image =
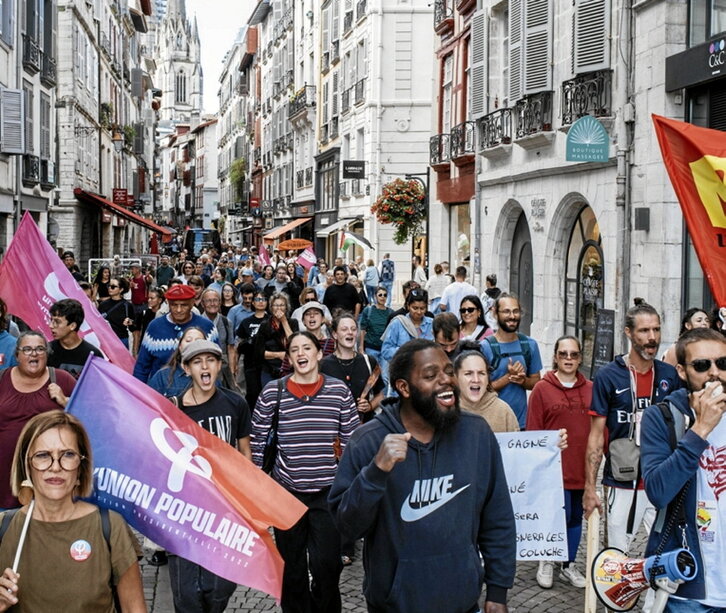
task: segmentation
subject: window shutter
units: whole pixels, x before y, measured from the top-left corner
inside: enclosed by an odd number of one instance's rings
[[[574,73],[577,74],[610,68],[610,0],[578,0],[575,6],[574,61]]]
[[[337,70],[333,75],[332,80],[333,84],[332,89],[332,116],[335,117],[338,115],[338,100],[339,78],[339,73]]]
[[[143,95],[142,79],[143,75],[143,71],[138,68],[134,68],[131,73],[132,81],[132,96],[141,99]]]
[[[25,154],[24,128],[24,94],[22,90],[18,89],[14,89],[0,88],[0,140],[1,152],[9,154]]]
[[[13,44],[14,18],[14,8],[15,0],[5,0],[2,4],[2,40],[12,47]]]
[[[328,51],[330,41],[329,38],[329,24],[330,12],[329,8],[322,11],[322,35],[321,44],[323,53]]]
[[[524,63],[524,94],[528,94],[551,89],[551,65],[552,47],[551,43],[552,19],[551,0],[525,0]]]
[[[37,12],[37,22],[36,41],[40,49],[44,51],[44,43],[45,21],[45,7],[44,0],[36,0],[38,3],[36,8]],[[51,18],[50,14],[47,18]]]
[[[470,102],[470,117],[475,119],[485,114],[487,109],[486,100],[487,83],[486,56],[487,10],[481,10],[474,13],[471,23],[470,62],[471,85]]]
[[[522,94],[522,56],[523,4],[524,0],[510,0],[509,11],[509,100],[511,105],[521,98]]]
[[[328,105],[329,87],[329,83],[330,82],[326,81],[323,86],[323,124],[328,124]]]
[[[145,126],[143,122],[138,122],[134,124],[134,141],[133,145],[134,149],[134,153],[139,154],[144,154],[144,128]]]
[[[333,0],[332,8],[332,12],[331,35],[332,41],[337,41],[339,38],[339,20],[340,5],[339,0]]]

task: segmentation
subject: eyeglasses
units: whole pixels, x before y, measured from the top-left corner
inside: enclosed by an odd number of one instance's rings
[[[116,284],[109,284],[108,287],[110,289],[119,289],[120,287],[120,285]]]
[[[37,346],[33,347],[29,346],[24,346],[18,349],[25,355],[38,354],[43,354],[47,352],[47,346]]]
[[[509,309],[503,310],[499,309],[498,312],[506,316],[516,315],[520,315],[522,310],[518,309]]]
[[[459,310],[461,314],[468,314],[473,313],[479,310],[478,308],[474,307],[463,307],[465,308],[460,308]]]
[[[723,356],[714,360],[705,358],[701,359],[697,359],[690,363],[684,364],[687,366],[692,366],[695,371],[699,373],[706,373],[714,363],[718,369],[722,371],[726,371],[726,356]]]
[[[557,357],[561,359],[578,359],[581,355],[581,351],[557,351]]]
[[[34,454],[30,457],[30,464],[35,470],[44,471],[50,469],[55,461],[58,461],[59,465],[62,470],[69,471],[79,468],[81,461],[86,458],[73,450],[65,450],[60,453],[58,457],[56,457],[48,451],[41,451]]]
[[[267,302],[267,298],[259,297],[257,297],[252,300],[255,302]]]

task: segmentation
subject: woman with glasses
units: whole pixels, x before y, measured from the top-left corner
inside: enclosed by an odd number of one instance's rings
[[[364,353],[377,359],[379,358],[382,345],[382,336],[385,330],[393,310],[387,306],[388,294],[388,290],[382,286],[378,286],[375,291],[370,305],[363,309],[359,321],[360,332],[359,347],[360,353]]]
[[[110,298],[108,290],[108,286],[111,280],[111,271],[109,267],[105,265],[100,266],[96,275],[93,281],[93,295],[98,304],[102,303]]]
[[[12,489],[17,496],[27,480],[31,482],[35,503],[20,558],[17,574],[11,568],[28,510],[27,505],[15,512],[0,545],[0,568],[4,569],[0,581],[0,612],[12,607],[21,611],[54,611],[68,607],[78,611],[114,611],[114,585],[122,611],[132,613],[147,612],[134,538],[122,517],[114,511],[100,511],[96,505],[80,500],[92,494],[93,469],[90,443],[84,426],[74,417],[58,409],[36,416],[27,423],[20,435],[12,460]],[[104,521],[108,521],[108,534],[104,534]]]
[[[578,588],[585,588],[585,577],[575,568],[574,563],[581,536],[583,509],[582,502],[585,484],[585,459],[591,420],[589,413],[592,397],[593,384],[578,371],[582,361],[581,347],[577,337],[563,336],[556,341],[554,349],[553,368],[534,387],[529,397],[526,426],[526,430],[558,430],[566,428],[568,447],[562,451],[562,465],[565,495],[565,504],[567,528],[568,562],[562,564],[560,577]],[[544,588],[552,588],[554,562],[544,561],[539,564],[537,575],[538,584]]]
[[[289,310],[289,303],[286,295],[282,293],[276,293],[270,299],[270,309],[271,317],[261,325],[255,339],[255,359],[261,366],[260,380],[263,388],[270,381],[280,377],[280,369],[286,354],[287,342],[292,333],[299,331],[299,326],[296,320],[288,318]]]
[[[238,354],[243,355],[244,373],[246,385],[246,398],[249,406],[253,408],[261,390],[260,375],[261,368],[254,351],[255,338],[262,324],[269,319],[268,304],[268,299],[263,289],[254,293],[252,304],[253,308],[253,314],[242,321],[236,331],[236,336],[240,341],[237,348]]]
[[[125,347],[129,348],[129,328],[134,325],[135,311],[134,306],[122,297],[129,290],[129,282],[123,277],[113,277],[108,286],[110,299],[98,305],[99,313],[106,319],[114,332],[124,345]]]
[[[12,451],[22,428],[31,417],[43,412],[65,407],[75,385],[75,379],[66,371],[47,367],[48,345],[42,333],[35,331],[27,331],[20,334],[15,349],[16,366],[4,370],[0,375],[0,452],[0,509],[16,507],[18,503],[9,488]]]
[[[478,296],[474,295],[468,295],[463,298],[460,304],[459,311],[459,316],[461,324],[460,329],[460,340],[465,340],[480,341],[485,337],[493,333],[488,327],[485,320],[483,306]]]
[[[183,284],[188,284],[190,278],[195,275],[195,264],[191,261],[184,261],[181,267],[180,278]]]

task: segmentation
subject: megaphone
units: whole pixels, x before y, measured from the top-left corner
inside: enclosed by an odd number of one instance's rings
[[[656,565],[657,555],[642,559],[629,558],[624,552],[616,548],[609,548],[601,551],[595,558],[592,565],[591,577],[596,594],[601,603],[613,611],[629,611],[636,605],[641,593],[651,587],[651,572],[654,576],[653,587],[657,590],[651,613],[662,613],[669,595],[674,593],[681,583],[692,580],[696,575],[698,566],[694,556],[687,549],[679,549],[660,555]]]

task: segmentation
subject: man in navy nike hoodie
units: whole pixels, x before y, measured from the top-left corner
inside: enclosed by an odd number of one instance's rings
[[[415,339],[400,347],[390,364],[390,380],[400,397],[385,400],[383,413],[354,432],[343,455],[328,499],[336,522],[345,539],[365,537],[363,565],[365,570],[364,591],[370,613],[471,613],[479,610],[478,603],[483,582],[487,584],[485,613],[506,613],[507,589],[512,586],[515,574],[515,522],[498,444],[487,423],[478,416],[460,412],[453,368],[444,351],[430,340]]]

